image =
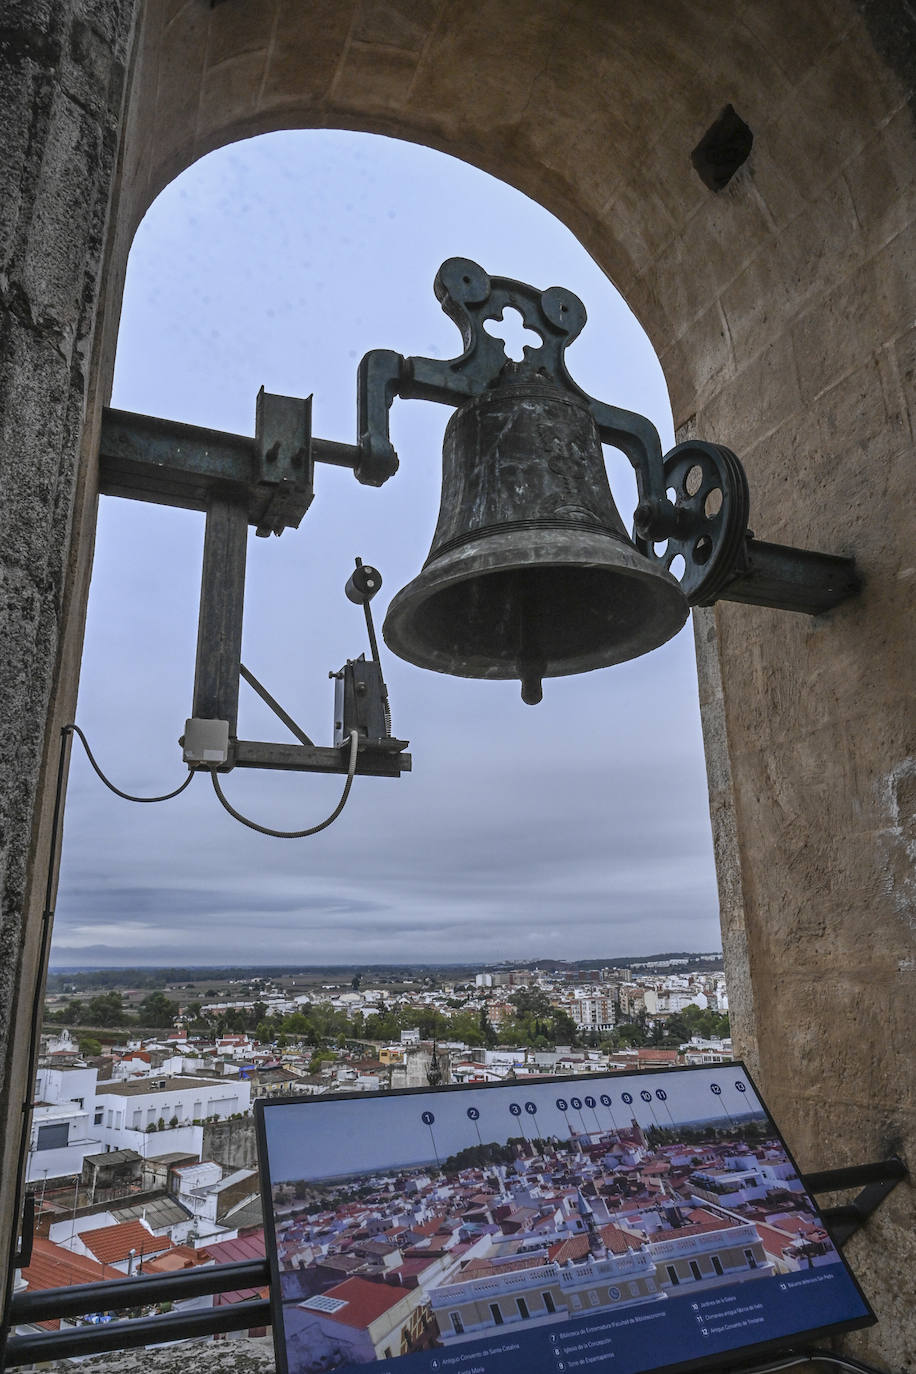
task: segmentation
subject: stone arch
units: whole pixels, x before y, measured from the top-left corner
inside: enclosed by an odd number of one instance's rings
[[[9,599],[2,661],[18,736],[1,787],[8,820],[4,843],[5,1152],[15,1153],[32,984],[40,977],[40,923],[56,742],[54,726],[72,715],[94,522],[93,452],[99,408],[107,396],[126,255],[135,225],[159,189],[197,157],[223,143],[279,127],[347,127],[413,139],[471,161],[536,198],[570,227],[631,303],[661,357],[679,431],[729,443],[747,464],[760,536],[856,556],[867,577],[864,595],[820,622],[726,604],[695,616],[725,947],[740,1039],[804,1167],[850,1162],[904,1148],[915,1132],[906,1036],[912,892],[901,867],[911,847],[895,779],[908,775],[915,752],[907,620],[915,580],[906,554],[912,506],[913,212],[912,35],[903,5],[832,0],[748,6],[738,0],[544,4],[521,0],[416,6],[405,0],[218,0],[56,0],[44,29],[14,18],[3,58],[17,79],[5,85],[4,128],[29,131],[9,138],[16,190],[2,228],[10,325],[0,370],[15,460],[6,483],[4,570]],[[913,1245],[895,1197],[856,1242],[855,1258],[868,1290],[888,1319],[861,1347],[896,1364],[907,1358],[905,1274],[913,1274]],[[697,178],[689,153],[727,102],[755,134],[750,160],[717,195]]]

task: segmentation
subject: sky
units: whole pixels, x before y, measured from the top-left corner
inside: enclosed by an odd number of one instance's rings
[[[357,779],[342,817],[316,837],[288,842],[254,834],[227,816],[202,775],[178,799],[159,806],[128,805],[103,789],[74,743],[51,965],[357,963],[603,958],[676,949],[713,951],[721,945],[690,622],[669,644],[630,664],[546,682],[542,705],[524,706],[517,683],[466,681],[414,668],[382,649],[396,735],[409,739],[414,771],[397,779]],[[471,257],[493,275],[570,288],[585,301],[589,322],[566,356],[570,372],[587,393],[651,417],[667,450],[674,440],[664,380],[651,346],[617,291],[560,221],[507,185],[440,153],[376,136],[326,131],[275,133],[224,148],[202,159],[163,191],[138,229],[129,263],[112,405],[131,410],[252,435],[257,390],[313,397],[313,434],[354,442],[356,364],[371,347],[446,359],[460,353],[460,338],[432,295],[434,273],[448,256]],[[333,671],[368,648],[362,614],[342,594],[357,555],[380,568],[385,584],[372,606],[380,628],[389,599],[420,571],[438,513],[442,435],[450,408],[395,400],[391,427],[401,469],[382,489],[359,486],[350,471],[317,465],[315,500],[298,530],[249,542],[243,661],[318,744],[332,743]],[[157,795],[185,777],[178,741],[191,708],[204,517],[197,513],[102,497],[77,716],[101,766],[124,791]],[[304,828],[327,816],[339,797],[341,778],[245,771],[224,777],[225,794],[245,814],[276,829]],[[282,726],[243,684],[238,733],[248,739],[290,739]],[[610,486],[629,527],[636,485],[624,456],[607,449]]]
[[[554,1136],[567,1140],[573,1132],[626,1128],[634,1118],[644,1128],[710,1120],[723,1124],[763,1109],[743,1067],[733,1065],[684,1071],[598,1077],[550,1083],[521,1081],[511,1085],[418,1093],[409,1097],[388,1094],[266,1105],[265,1116],[268,1168],[273,1182],[332,1177],[442,1159],[478,1143],[507,1140],[524,1134],[531,1138]],[[476,1121],[468,1117],[468,1110],[477,1112]]]

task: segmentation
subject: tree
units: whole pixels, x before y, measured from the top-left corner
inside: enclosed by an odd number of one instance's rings
[[[123,1025],[127,1019],[121,992],[112,991],[95,996],[88,1001],[82,1010],[81,1021],[85,1024],[104,1027],[113,1027]]]
[[[320,1072],[323,1064],[327,1062],[334,1062],[336,1059],[336,1053],[325,1050],[316,1050],[312,1056],[308,1068],[309,1074],[316,1074]]]
[[[138,1024],[159,1028],[172,1026],[178,1013],[178,1004],[172,1001],[161,991],[155,991],[142,1000],[138,1009]]]
[[[612,1048],[617,1049],[621,1048],[642,1046],[646,1044],[646,1034],[640,1026],[632,1023],[619,1023],[611,1032],[609,1042]]]
[[[481,1006],[478,1017],[478,1027],[482,1042],[485,1047],[492,1047],[497,1041],[497,1035],[495,1030],[489,1020],[486,1008]]]
[[[515,1009],[517,1019],[551,1016],[553,1009],[547,995],[541,988],[534,987],[521,989],[509,997],[509,1002]]]
[[[81,1054],[88,1057],[101,1055],[102,1051],[102,1045],[100,1041],[94,1037],[88,1036],[84,1036],[79,1038],[79,1049]]]

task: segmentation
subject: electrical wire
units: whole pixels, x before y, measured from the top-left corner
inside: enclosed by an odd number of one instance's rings
[[[117,787],[105,776],[94,757],[84,733],[76,724],[69,724],[62,727],[63,733],[72,733],[79,737],[91,765],[97,775],[106,787],[119,797],[130,802],[145,804],[163,802],[176,797],[188,787],[195,775],[194,770],[189,771],[188,776],[182,784],[172,792],[160,796],[148,797],[141,797],[128,794]]]
[[[356,771],[359,737],[358,732],[354,730],[349,735],[350,751],[347,776],[343,791],[337,806],[325,820],[311,827],[295,831],[282,831],[261,825],[245,817],[233,807],[223,793],[218,778],[218,772],[216,767],[211,768],[211,779],[218,799],[226,811],[235,819],[247,827],[257,832],[274,838],[289,839],[305,838],[324,830],[334,822],[342,811],[347,801]]]
[[[835,1354],[834,1352],[817,1348],[813,1348],[805,1352],[806,1356],[809,1360],[835,1365],[854,1372],[854,1374],[882,1374],[876,1367],[848,1356]]]
[[[878,1369],[863,1362],[822,1349],[814,1348],[765,1364],[740,1367],[742,1374],[777,1374],[781,1371],[807,1364],[819,1363],[830,1364],[851,1371],[855,1374],[883,1374]]]

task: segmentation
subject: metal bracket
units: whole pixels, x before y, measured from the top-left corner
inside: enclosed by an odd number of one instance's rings
[[[207,512],[192,717],[195,722],[226,722],[229,743],[218,771],[241,767],[329,773],[347,773],[346,747],[318,747],[240,660],[248,531],[252,524],[260,537],[298,527],[313,499],[315,462],[350,468],[365,482],[359,447],[317,439],[311,434],[311,397],[300,399],[268,393],[261,387],[256,404],[256,432],[253,438],[115,410],[104,411],[99,456],[100,493]],[[299,741],[296,745],[237,739],[240,680],[247,681]],[[361,740],[356,772],[361,775],[396,777],[412,767],[405,742],[385,736],[373,741]],[[397,468],[396,458],[382,477],[373,469],[379,482]]]
[[[844,1167],[804,1175],[802,1181],[808,1192],[815,1193],[840,1191],[864,1185],[853,1203],[824,1208],[821,1215],[836,1245],[842,1248],[850,1237],[857,1232],[903,1178],[907,1178],[909,1172],[903,1160],[895,1155],[887,1159],[861,1165]]]
[[[256,435],[250,437],[114,409],[103,410],[99,455],[99,492],[104,494],[207,512],[215,493],[232,497],[245,511],[246,521],[262,536],[298,527],[312,500],[315,462],[356,470],[360,458],[358,447],[315,438],[311,433],[311,397],[301,399],[272,394],[261,388],[256,402]]]

